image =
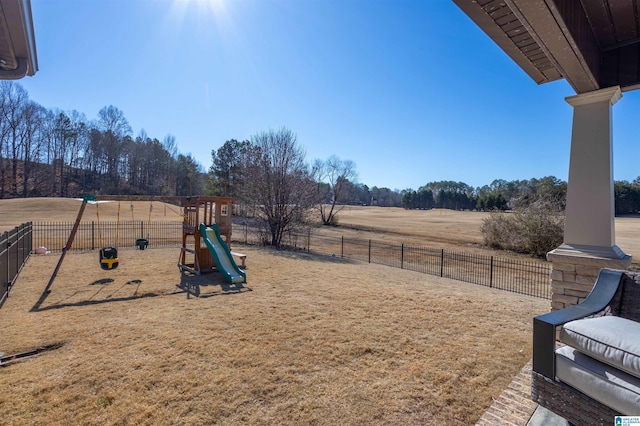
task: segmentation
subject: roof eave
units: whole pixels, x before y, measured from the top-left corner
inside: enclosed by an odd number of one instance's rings
[[[578,94],[598,89],[598,74],[599,52],[594,40],[587,37],[576,41],[572,34],[577,33],[576,28],[569,28],[564,19],[564,11],[552,0],[503,0],[498,7],[507,7],[526,31],[512,39],[476,0],[452,0],[456,5],[473,21],[528,75],[538,84],[541,84],[565,78]],[[536,49],[540,50],[540,60],[536,59],[534,63],[516,43],[519,37],[530,37]],[[582,24],[586,17],[581,15],[579,20],[571,21],[571,25]]]
[[[518,47],[505,33],[477,2],[466,0],[453,0],[456,5],[486,34],[528,75],[538,84],[544,83],[562,78],[560,74],[544,74],[526,57]]]
[[[33,76],[39,69],[37,57],[35,33],[33,22],[30,0],[21,0],[20,3],[21,16],[23,24],[25,47],[26,45],[28,67],[27,74],[29,76]]]
[[[30,0],[0,0],[0,4],[4,17],[6,28],[15,58],[15,68],[0,70],[0,79],[17,79],[27,76],[32,76],[39,70],[37,56],[35,36],[31,9]]]
[[[578,93],[582,93],[600,89],[598,75],[600,58],[599,57],[599,50],[593,38],[583,9],[579,8],[572,9],[571,29],[565,21],[563,12],[554,0],[504,0],[538,43],[553,63],[558,71],[574,89]],[[579,40],[574,38],[573,34],[588,34]],[[576,28],[582,24],[583,28]]]

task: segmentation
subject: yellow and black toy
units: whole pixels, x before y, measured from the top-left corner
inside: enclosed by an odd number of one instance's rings
[[[102,269],[109,270],[117,268],[119,264],[119,260],[117,250],[115,247],[103,247],[99,252],[100,265]]]
[[[102,247],[99,251],[99,260],[101,268],[105,270],[110,270],[115,269],[119,266],[118,249],[117,251],[120,213],[120,202],[118,202],[117,218],[116,227],[115,246],[103,246],[102,232],[101,231],[99,209],[99,202],[96,202],[97,225],[98,227],[99,242]]]

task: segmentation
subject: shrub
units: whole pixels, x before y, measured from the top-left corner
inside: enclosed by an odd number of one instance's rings
[[[486,245],[492,248],[510,250],[522,253],[526,253],[541,257],[545,257],[546,253],[558,247],[563,241],[564,216],[556,204],[539,202],[518,210],[508,213],[496,211],[483,221],[481,229]]]

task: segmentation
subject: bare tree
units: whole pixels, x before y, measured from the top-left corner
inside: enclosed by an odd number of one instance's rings
[[[46,113],[44,108],[33,101],[29,101],[25,106],[23,113],[23,117],[20,134],[21,143],[20,141],[22,155],[20,159],[22,163],[22,196],[26,197],[30,195],[30,185],[34,186],[31,177],[32,166],[40,160],[40,151],[44,119]]]
[[[72,130],[72,139],[69,151],[67,153],[67,157],[66,162],[72,170],[80,168],[81,160],[87,149],[89,140],[88,135],[87,119],[85,115],[75,110],[68,112],[68,116],[71,122]]]
[[[112,186],[108,189],[117,189],[119,185],[120,181],[118,174],[122,150],[125,143],[125,138],[131,134],[131,128],[122,111],[112,105],[101,109],[98,114],[98,127],[102,134],[101,135],[102,152],[105,157],[107,169],[107,174]]]
[[[8,93],[8,88],[11,83],[3,81],[4,82],[0,82],[0,199],[5,198],[6,170],[8,166],[9,146],[9,139],[10,127],[6,119],[6,115],[8,111],[9,104]]]
[[[172,158],[177,159],[179,154],[178,151],[178,147],[175,136],[170,134],[167,134],[163,140],[162,145]]]
[[[328,195],[320,202],[319,207],[322,221],[324,225],[329,225],[334,224],[336,215],[342,210],[345,204],[337,205],[345,202],[350,188],[350,184],[357,178],[356,167],[355,163],[350,160],[342,160],[338,157],[332,154],[326,161],[316,160],[313,168],[317,171],[319,180],[328,185]]]
[[[51,164],[52,168],[52,173],[53,193],[62,197],[66,196],[65,191],[66,187],[65,182],[65,159],[68,154],[70,144],[74,137],[72,124],[70,118],[62,111],[56,110],[51,112],[49,119],[49,132],[48,155],[47,162]],[[57,194],[57,184],[59,181],[59,194]]]
[[[181,154],[178,149],[178,146],[175,135],[167,134],[163,140],[162,145],[166,153],[165,160],[167,164],[164,179],[164,186],[167,188],[175,188],[177,185],[178,159]],[[191,157],[190,152],[187,156]]]
[[[1,134],[2,138],[2,148],[0,154],[4,151],[3,158],[8,158],[11,164],[10,187],[12,196],[18,195],[18,164],[21,153],[20,151],[21,147],[20,128],[24,117],[23,112],[29,100],[26,90],[19,84],[9,81],[2,81],[0,84],[0,95],[3,99],[2,109],[0,111],[0,122],[2,126]],[[2,173],[0,185],[2,186],[2,192],[4,192],[5,180],[5,166],[1,165]]]
[[[290,130],[284,127],[276,131],[272,130],[262,132],[252,136],[252,146],[248,154],[247,177],[246,186],[264,216],[266,226],[271,239],[270,244],[276,247],[280,247],[285,234],[294,227],[305,222],[307,212],[317,204],[317,196],[316,185],[311,172],[305,162],[305,151],[297,145],[297,136]]]
[[[177,170],[176,165],[177,159],[174,159],[169,152],[157,138],[147,138],[143,146],[139,147],[142,154],[143,162],[141,165],[142,186],[147,194],[160,195],[170,195],[175,194],[176,185],[175,176]]]

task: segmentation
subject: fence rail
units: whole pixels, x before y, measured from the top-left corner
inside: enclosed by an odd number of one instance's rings
[[[542,261],[518,259],[462,252],[414,245],[389,243],[368,239],[364,239],[328,236],[309,231],[307,233],[293,232],[285,236],[283,244],[289,247],[316,253],[339,256],[343,258],[384,265],[457,280],[540,298],[550,299],[550,266]],[[239,227],[234,232],[234,239],[249,244],[259,244],[261,236],[257,229],[246,226]]]
[[[32,249],[32,222],[27,222],[11,230],[0,234],[0,307],[4,303],[17,276],[30,254]]]
[[[159,247],[180,245],[182,241],[182,222],[151,222],[141,221],[99,222],[92,221],[80,223],[71,248],[77,250],[94,250],[105,246],[128,247],[135,247],[136,238],[145,238],[149,240],[149,247]],[[67,241],[73,227],[73,222],[34,222],[34,247],[45,247],[51,251],[62,250]]]

